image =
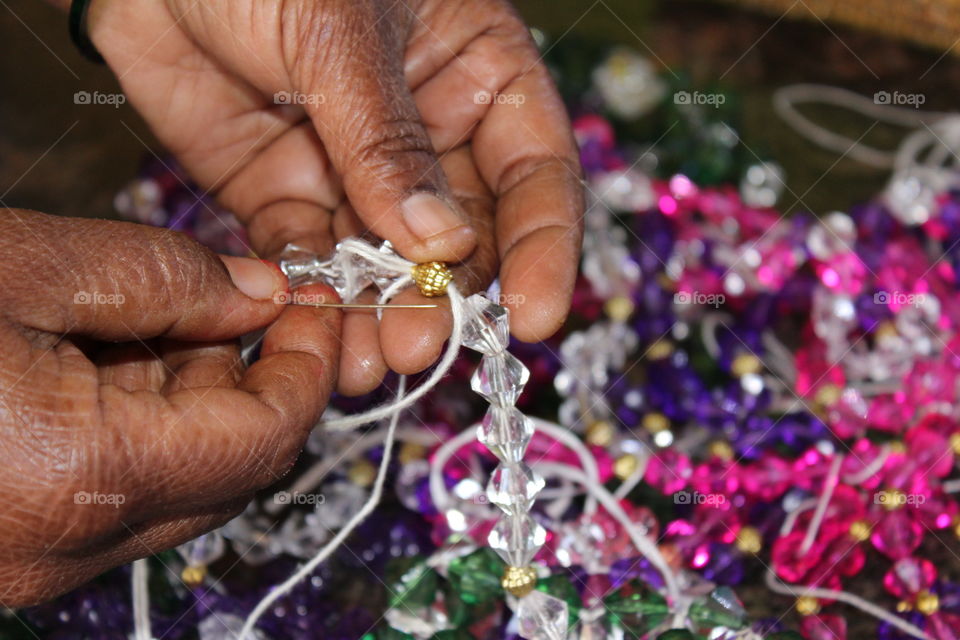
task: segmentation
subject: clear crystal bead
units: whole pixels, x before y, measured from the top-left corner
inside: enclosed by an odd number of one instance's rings
[[[220,558],[225,550],[225,542],[220,530],[214,530],[197,538],[177,547],[177,551],[188,565],[195,566],[208,566]]]
[[[496,304],[480,294],[476,294],[469,297],[465,302],[465,308],[467,315],[463,330],[462,345],[486,355],[491,355],[503,352],[509,344],[509,317],[508,310],[504,307]]]
[[[203,620],[198,625],[199,640],[236,640],[244,625],[244,619],[236,615],[224,612],[213,612]],[[267,634],[255,629],[246,636],[251,640],[268,640]]]
[[[534,432],[533,421],[514,407],[505,408],[491,405],[477,429],[477,438],[483,444],[503,462],[519,462],[523,457]]]
[[[526,514],[520,517],[505,515],[500,519],[488,535],[488,543],[508,565],[519,567],[528,566],[533,557],[545,542],[546,538],[546,530]]]
[[[487,487],[487,496],[491,502],[499,507],[508,514],[519,516],[529,512],[539,492],[544,488],[545,482],[543,478],[524,463],[514,463],[506,465],[502,464],[494,470]]]
[[[508,353],[504,352],[493,356],[485,355],[471,380],[471,387],[473,391],[485,397],[491,404],[503,407],[514,406],[529,378],[529,370],[516,358]]]
[[[565,601],[537,590],[520,599],[516,614],[518,619],[519,635],[528,640],[565,640],[567,635],[568,619],[568,606]]]

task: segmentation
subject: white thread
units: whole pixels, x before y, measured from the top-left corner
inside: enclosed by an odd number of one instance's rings
[[[400,408],[391,416],[386,435],[383,454],[375,481],[369,497],[365,504],[348,522],[316,555],[289,578],[271,591],[260,601],[247,618],[237,640],[245,640],[261,616],[272,604],[292,590],[295,586],[316,569],[318,565],[328,558],[353,531],[377,506],[381,497],[384,483],[391,458],[396,429],[400,414]],[[397,398],[402,398],[405,390],[406,376],[400,376],[398,384]]]
[[[433,389],[452,366],[458,354],[462,337],[464,320],[463,299],[452,283],[447,288],[453,320],[453,326],[446,350],[426,381],[422,383],[413,391],[404,397],[357,415],[347,416],[329,421],[322,422],[317,426],[330,430],[338,431],[352,429],[390,416],[407,408]]]
[[[875,458],[858,473],[848,475],[843,478],[844,483],[854,486],[859,485],[864,482],[882,469],[892,451],[891,447],[886,443]]]
[[[133,564],[131,581],[132,585],[132,595],[134,626],[134,640],[152,640],[152,636],[150,616],[150,601],[148,580],[149,576],[148,558],[137,559]]]
[[[845,456],[839,454],[834,457],[828,474],[825,480],[824,489],[804,539],[801,546],[801,553],[807,553],[812,546],[818,533],[834,490],[836,488],[841,465]]]

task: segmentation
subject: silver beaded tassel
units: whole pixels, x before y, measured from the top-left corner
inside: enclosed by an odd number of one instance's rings
[[[488,543],[507,564],[502,583],[506,591],[519,599],[515,607],[521,636],[530,640],[562,640],[566,637],[568,620],[567,606],[564,601],[534,589],[537,578],[537,571],[531,564],[533,557],[545,542],[546,532],[529,514],[537,494],[544,488],[544,479],[522,461],[534,431],[533,421],[516,408],[515,404],[529,378],[529,370],[506,350],[509,342],[509,315],[507,309],[478,294],[465,299],[465,322],[462,344],[484,355],[471,381],[472,390],[488,399],[490,406],[477,431],[477,438],[500,460],[487,485],[487,500],[504,511],[488,537]]]

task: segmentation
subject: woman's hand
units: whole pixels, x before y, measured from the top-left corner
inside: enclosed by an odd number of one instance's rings
[[[459,262],[458,283],[476,291],[499,274],[505,304],[512,309],[513,332],[524,341],[552,335],[566,315],[575,278],[581,234],[582,197],[577,156],[565,110],[524,24],[504,0],[93,0],[89,22],[90,37],[118,77],[132,104],[199,182],[214,193],[247,224],[254,250],[271,259],[290,241],[327,253],[338,238],[370,232],[389,241],[409,260]],[[387,310],[380,325],[372,314],[349,313],[344,320],[339,389],[352,395],[374,388],[388,368],[410,374],[434,362],[449,331],[449,313],[443,310]],[[412,289],[395,300],[399,303],[425,302]]]
[[[36,603],[80,585],[106,569],[187,541],[228,521],[244,507],[254,491],[274,483],[290,468],[334,385],[339,346],[339,312],[274,304],[275,294],[286,291],[287,281],[276,267],[248,258],[219,258],[181,234],[132,224],[55,217],[21,210],[4,210],[0,216],[0,437],[0,501],[4,506],[0,529],[0,606],[17,607]],[[259,362],[244,368],[236,337],[268,325]],[[335,296],[328,288],[320,287],[310,293]]]

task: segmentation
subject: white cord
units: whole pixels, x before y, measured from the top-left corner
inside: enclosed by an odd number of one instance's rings
[[[387,430],[382,458],[370,496],[363,506],[337,534],[315,556],[284,582],[272,590],[260,601],[247,618],[237,640],[246,640],[251,633],[256,623],[265,611],[276,601],[291,591],[294,587],[315,570],[317,566],[329,557],[367,516],[376,508],[382,495],[384,482],[391,459],[396,429],[400,414],[399,408],[392,416]],[[400,376],[398,385],[397,398],[403,398],[407,376]]]
[[[149,576],[149,567],[147,557],[134,561],[132,571],[132,593],[134,628],[134,640],[152,640],[152,634],[150,616],[150,601],[148,580]]]
[[[806,554],[812,546],[820,529],[822,522],[836,486],[840,470],[844,456],[839,454],[834,457],[828,474],[825,480],[822,494],[800,549],[802,554]]]

